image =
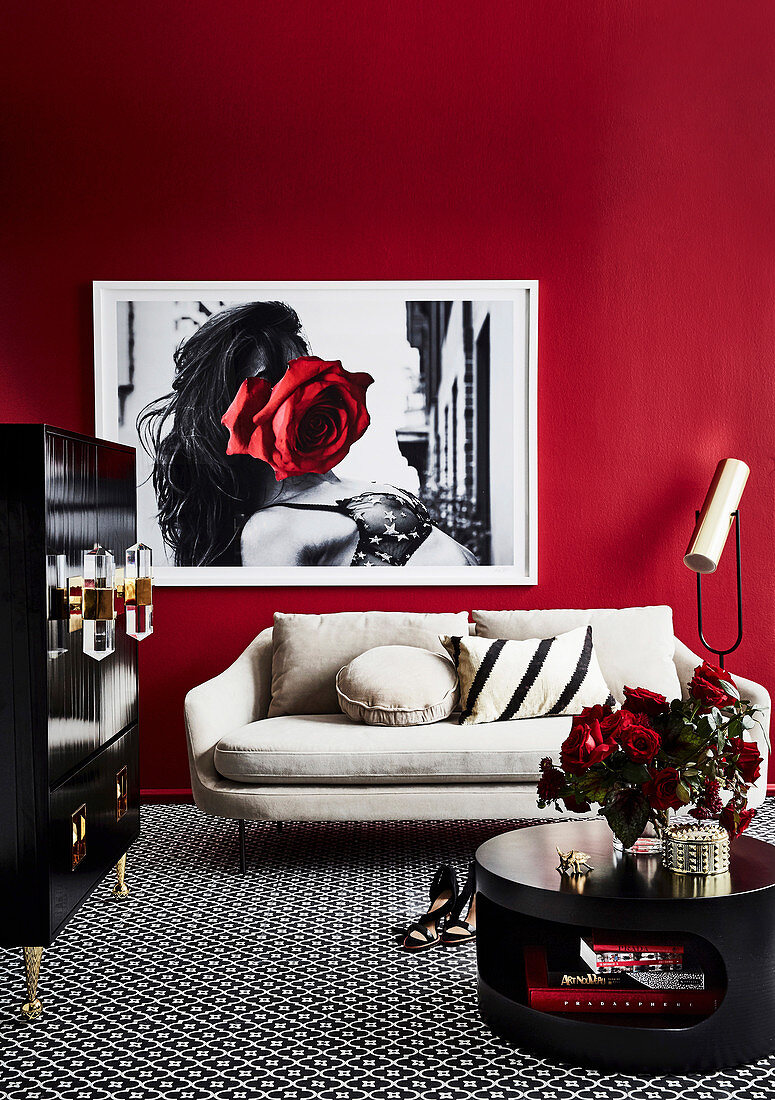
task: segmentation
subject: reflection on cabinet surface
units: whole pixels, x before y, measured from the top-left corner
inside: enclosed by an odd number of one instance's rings
[[[48,945],[92,889],[121,857],[139,832],[138,702],[136,642],[125,634],[122,604],[117,604],[116,651],[99,662],[84,654],[80,616],[71,613],[66,584],[83,574],[83,554],[98,542],[113,553],[117,566],[123,566],[125,550],[136,541],[135,455],[133,449],[38,425],[0,425],[0,673],[5,689],[0,695],[0,747],[4,764],[0,772],[0,895],[9,900],[0,911],[0,945]]]

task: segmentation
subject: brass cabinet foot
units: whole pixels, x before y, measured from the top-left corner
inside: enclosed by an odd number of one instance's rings
[[[29,1022],[36,1019],[42,1014],[42,1006],[37,994],[39,976],[43,947],[24,947],[24,961],[26,977],[27,1001],[22,1007],[22,1014]]]
[[[129,887],[125,883],[126,853],[120,859],[116,865],[116,883],[113,888],[112,895],[115,899],[122,900],[126,899],[130,893]]]

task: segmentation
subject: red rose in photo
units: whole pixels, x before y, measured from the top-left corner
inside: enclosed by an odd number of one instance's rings
[[[650,725],[631,722],[620,732],[619,743],[629,759],[636,763],[650,763],[656,756],[661,746],[661,736]]]
[[[657,810],[678,809],[684,804],[677,794],[677,788],[681,778],[675,768],[665,767],[653,774],[651,779],[643,785],[642,790],[651,807]]]
[[[645,714],[653,717],[663,714],[669,713],[670,707],[665,697],[642,688],[633,689],[625,686],[624,690],[625,700],[624,707],[633,714]]]
[[[707,709],[714,707],[721,708],[733,705],[739,701],[740,696],[732,680],[731,674],[707,662],[695,669],[694,675],[689,685],[689,689],[693,698],[704,704]]]
[[[616,744],[606,740],[601,730],[600,723],[596,718],[587,723],[583,723],[575,717],[570,733],[561,747],[561,765],[568,774],[581,774],[594,764],[599,763],[616,750]]]
[[[325,361],[315,356],[291,360],[285,373],[273,388],[265,379],[255,376],[244,381],[221,421],[230,433],[226,454],[247,454],[266,462],[273,468],[277,481],[299,474],[328,472],[344,458],[352,445],[363,435],[370,422],[366,406],[366,390],[373,380],[369,374],[346,371],[339,361]]]
[[[749,742],[738,737],[729,740],[724,750],[726,757],[733,755],[738,755],[738,767],[746,784],[751,786],[760,776],[760,766],[763,761],[755,742]]]
[[[719,824],[726,829],[730,836],[731,841],[742,834],[749,826],[755,814],[755,810],[743,808],[736,808],[731,801],[724,808],[719,819]]]

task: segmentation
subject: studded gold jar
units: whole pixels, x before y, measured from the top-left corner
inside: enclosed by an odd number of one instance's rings
[[[667,828],[663,836],[663,864],[665,868],[679,874],[687,874],[707,876],[722,874],[729,870],[729,834],[715,822],[672,822]]]

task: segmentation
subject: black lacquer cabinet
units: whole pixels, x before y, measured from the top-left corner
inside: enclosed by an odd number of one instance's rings
[[[83,651],[83,625],[76,602],[69,599],[68,582],[83,575],[83,553],[98,543],[113,553],[117,567],[123,566],[126,548],[136,542],[135,450],[41,425],[0,425],[0,898],[0,945],[24,947],[29,996],[23,1010],[28,1019],[40,1015],[37,987],[42,947],[48,946],[96,885],[117,865],[116,897],[125,896],[124,871],[126,851],[139,832],[138,695],[136,641],[126,635],[122,604],[116,604],[115,651],[98,662]]]

